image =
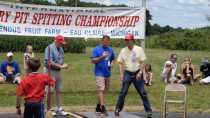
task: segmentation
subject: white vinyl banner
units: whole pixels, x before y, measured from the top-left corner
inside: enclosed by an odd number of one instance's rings
[[[37,36],[54,36],[57,34],[61,34],[67,37],[93,38],[101,38],[102,35],[108,35],[113,38],[124,38],[126,33],[130,33],[134,34],[135,38],[141,39],[145,39],[145,9],[135,8],[98,8],[76,7],[63,7],[53,6],[33,5],[19,4],[4,2],[0,2],[0,34],[9,35],[14,35]]]

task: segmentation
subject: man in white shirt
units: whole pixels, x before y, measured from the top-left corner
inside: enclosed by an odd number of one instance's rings
[[[152,111],[149,100],[148,99],[147,94],[144,88],[144,81],[142,73],[143,73],[144,65],[144,60],[146,60],[146,57],[143,49],[140,47],[136,45],[134,45],[134,36],[131,34],[127,34],[125,37],[125,41],[126,47],[122,49],[119,55],[117,60],[119,64],[120,72],[120,79],[122,82],[122,86],[118,99],[116,106],[115,113],[116,116],[119,116],[119,112],[123,109],[125,97],[126,97],[130,84],[133,83],[137,91],[142,99],[145,110],[147,113],[147,118],[152,118]]]

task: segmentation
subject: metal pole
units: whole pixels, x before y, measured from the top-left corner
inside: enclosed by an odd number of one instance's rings
[[[146,8],[146,0],[142,0],[142,7]]]
[[[141,2],[142,6],[143,11],[144,10],[145,14],[144,21],[145,27],[144,30],[145,28],[144,35],[144,39],[141,40],[141,45],[144,50],[145,50],[145,46],[146,32],[146,0],[142,0],[142,4]]]
[[[75,7],[77,7],[77,0],[75,0]]]

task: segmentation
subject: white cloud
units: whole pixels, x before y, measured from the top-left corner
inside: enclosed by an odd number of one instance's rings
[[[112,0],[104,0],[104,4],[107,5],[111,5],[112,4]]]
[[[124,3],[131,7],[140,7],[141,5],[141,0],[128,0],[128,2]]]
[[[179,10],[185,10],[186,8],[184,6],[176,4],[173,5],[174,9]]]
[[[178,3],[185,4],[197,5],[200,4],[208,4],[209,2],[209,0],[178,0]]]
[[[112,4],[112,0],[82,0],[80,1],[88,2],[97,3],[107,5],[111,5]]]
[[[152,16],[152,22],[153,24],[156,23],[160,24],[162,26],[169,25],[175,27],[193,28],[198,27],[209,26],[210,24],[210,22],[208,22],[206,17],[209,12],[210,14],[210,9],[208,6],[208,0],[149,0],[147,3],[149,9]]]
[[[159,7],[154,6],[150,8],[152,9],[150,10],[158,11],[159,9]]]
[[[54,0],[48,0],[48,2],[50,2],[54,4],[56,4],[56,1]]]

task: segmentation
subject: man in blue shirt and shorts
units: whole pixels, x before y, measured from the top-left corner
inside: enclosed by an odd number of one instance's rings
[[[96,113],[100,113],[102,115],[108,115],[106,110],[105,105],[104,99],[105,91],[108,90],[109,83],[109,79],[111,75],[111,68],[113,64],[115,57],[113,49],[109,46],[110,44],[110,37],[106,35],[104,35],[102,39],[102,40],[101,44],[97,46],[92,50],[91,61],[94,65],[95,63],[95,71],[94,69],[96,80],[97,92],[98,102],[96,108]]]

